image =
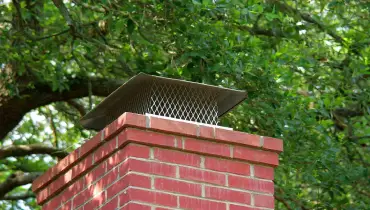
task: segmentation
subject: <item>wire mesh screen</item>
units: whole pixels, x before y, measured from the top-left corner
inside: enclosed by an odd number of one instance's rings
[[[110,122],[114,121],[120,113],[131,112],[141,114],[151,114],[179,119],[214,125],[218,125],[218,110],[216,98],[217,98],[217,92],[184,85],[161,82],[153,82],[144,87],[140,87],[135,90],[135,94],[130,97],[122,96],[126,101],[114,107],[114,109],[109,111],[108,120]]]
[[[168,117],[185,120],[208,124],[217,125],[218,121],[218,110],[216,98],[218,93],[214,91],[208,91],[203,89],[192,87],[188,85],[181,85],[179,84],[154,82],[151,86],[150,97],[150,105],[149,109],[147,113]]]
[[[109,122],[113,122],[119,115],[125,112],[130,112],[134,113],[143,114],[148,113],[148,111],[150,107],[150,87],[142,87],[135,90],[135,95],[131,95],[123,96],[121,97],[126,99],[124,103],[120,103],[107,113],[110,115],[107,117]]]

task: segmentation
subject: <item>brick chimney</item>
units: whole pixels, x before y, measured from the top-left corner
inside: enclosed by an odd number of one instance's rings
[[[215,210],[229,210],[274,209],[274,168],[278,166],[278,155],[283,149],[283,142],[278,139],[249,134],[201,122],[194,122],[157,115],[126,112],[108,123],[97,124],[89,120],[91,127],[106,126],[98,134],[71,153],[33,182],[32,189],[36,194],[37,202],[44,210],[90,210],[94,209],[115,210],[166,210],[184,209]]]

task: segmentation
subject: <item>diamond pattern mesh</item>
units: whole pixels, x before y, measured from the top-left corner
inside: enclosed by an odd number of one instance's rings
[[[109,120],[110,122],[114,121],[119,114],[126,112],[131,112],[141,114],[151,114],[185,120],[214,125],[217,125],[218,121],[218,110],[216,98],[218,93],[214,91],[208,91],[203,89],[192,87],[188,85],[184,85],[172,83],[160,82],[154,82],[145,86],[146,88],[141,88],[138,90],[133,90],[137,93],[133,96],[135,97],[121,96],[126,99],[125,102],[115,107],[115,110],[110,110]]]
[[[149,102],[150,96],[150,89],[146,88],[142,88],[138,90],[135,90],[136,93],[134,97],[130,96],[124,95],[121,97],[126,99],[124,103],[120,103],[119,105],[114,107],[115,108],[114,110],[110,110],[108,118],[109,123],[114,121],[119,115],[125,112],[130,112],[134,113],[143,114],[148,113],[149,108],[150,106]],[[115,102],[111,102],[114,103],[115,105]]]
[[[187,85],[183,85],[167,83],[153,83],[151,87],[151,92],[149,112],[148,113],[162,116],[191,121],[208,124],[217,125],[218,114],[217,101],[216,102],[217,93],[208,91],[202,89],[191,87]]]

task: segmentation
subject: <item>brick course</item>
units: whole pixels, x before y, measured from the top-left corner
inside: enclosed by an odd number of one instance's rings
[[[131,113],[125,113],[90,140],[77,149],[46,172],[33,183],[32,189],[36,194],[38,204],[42,205],[43,210],[68,210],[72,209],[87,210],[93,209],[156,210],[192,209],[211,210],[274,209],[274,186],[272,181],[274,177],[274,169],[278,164],[278,155],[282,150],[282,140],[266,137],[261,137],[254,135],[207,126],[154,117],[149,117]]]

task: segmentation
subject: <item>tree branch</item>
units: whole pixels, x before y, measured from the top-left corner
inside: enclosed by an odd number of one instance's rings
[[[276,195],[274,195],[274,198],[278,201],[282,203],[283,203],[283,204],[288,210],[292,210],[292,209],[289,205],[287,201],[286,201],[282,198]]]
[[[64,30],[60,32],[53,34],[42,37],[36,37],[32,40],[35,41],[39,41],[50,38],[58,36],[64,34],[68,33],[70,30],[71,29],[67,29],[65,30]]]
[[[28,174],[21,172],[16,172],[7,177],[7,179],[2,183],[0,183],[0,200],[4,199],[6,194],[11,191],[17,187],[27,184],[32,183],[36,178],[42,174],[41,172],[27,173]]]
[[[59,146],[58,139],[57,128],[54,121],[53,115],[51,110],[49,108],[48,112],[49,110],[50,125],[52,129],[53,133],[54,141],[54,146],[57,150],[58,148],[58,144]]]
[[[370,139],[370,135],[366,135],[364,136],[354,136],[348,137],[352,140],[355,140],[368,139],[366,138]]]
[[[63,17],[66,21],[68,26],[75,28],[75,25],[73,20],[67,8],[63,2],[63,0],[53,0],[54,5],[56,6]]]
[[[100,13],[106,13],[108,11],[105,7],[101,7],[95,6],[82,2],[78,0],[73,0],[74,3],[78,5],[81,5],[83,8],[92,10],[93,11]]]
[[[86,110],[84,106],[75,100],[70,100],[66,101],[66,103],[76,109],[80,114],[82,116],[86,115]]]
[[[251,27],[244,25],[234,24],[234,26],[238,28],[240,30],[244,31],[248,31],[250,34],[255,35],[260,35],[270,37],[286,37],[282,34],[284,33],[277,33],[271,30],[259,29],[261,28],[255,27]]]
[[[309,209],[305,207],[304,204],[303,204],[298,200],[297,200],[292,197],[288,197],[288,200],[290,200],[294,202],[296,204],[301,207],[302,210],[307,210]],[[284,205],[289,209],[286,204],[289,204],[281,197],[280,197],[276,194],[274,195],[275,199],[277,199],[279,201],[283,202]],[[280,194],[284,194],[286,193],[282,190],[284,189],[279,188],[275,188],[277,192],[279,192]]]
[[[283,1],[275,0],[269,0],[267,1],[278,6],[281,10],[287,12],[285,13],[290,13],[298,16],[302,19],[317,26],[320,30],[325,32],[335,40],[336,42],[341,44],[342,46],[345,42],[345,40],[334,31],[332,30],[327,26],[318,20],[316,20],[309,15],[310,14],[300,12],[300,11],[290,6]]]
[[[34,198],[36,196],[32,193],[30,192],[26,193],[18,194],[10,195],[6,195],[2,198],[0,198],[0,200],[6,200],[10,201],[23,200],[30,198]]]
[[[24,21],[22,16],[21,7],[19,0],[13,0],[12,2],[16,10],[16,14],[14,15],[13,20],[14,21],[13,26],[14,26],[16,30],[23,30]]]
[[[369,199],[370,197],[370,193],[362,190],[358,190],[359,193],[364,195],[368,197]]]
[[[38,144],[31,144],[29,145],[15,145],[9,146],[2,148],[0,148],[0,159],[3,159],[9,157],[17,157],[35,154],[46,154],[60,158],[63,158],[69,154],[69,153],[63,150],[52,147],[47,146]]]
[[[30,15],[25,18],[25,19],[28,24],[28,26],[34,30],[36,34],[40,34],[41,33],[43,29],[40,24],[38,17],[42,16],[41,13],[42,15],[44,1],[42,0],[36,1],[36,2],[32,0],[26,0],[26,8],[30,14]]]
[[[360,110],[353,110],[345,108],[338,108],[334,110],[334,114],[345,117],[349,118],[359,116],[363,116],[364,114],[364,112]]]
[[[34,88],[28,88],[20,92],[20,95],[26,96],[28,97],[14,97],[2,104],[0,104],[0,141],[12,130],[15,128],[22,119],[24,115],[33,109],[60,101],[67,101],[73,99],[89,96],[88,83],[89,78],[85,77],[77,77],[75,78],[68,78],[62,81],[68,85],[68,89],[64,89],[59,92],[53,91],[50,85],[46,83],[35,83]],[[100,78],[90,78],[92,90],[92,94],[96,96],[107,96],[123,84],[123,80]]]

